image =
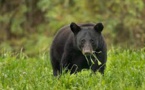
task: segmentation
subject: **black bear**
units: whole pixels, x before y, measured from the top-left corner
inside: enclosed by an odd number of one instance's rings
[[[60,75],[64,69],[65,67],[65,71],[67,71],[69,70],[71,74],[82,70],[83,69],[90,69],[95,72],[98,71],[104,74],[104,70],[106,66],[107,56],[107,50],[105,41],[101,33],[104,27],[102,23],[92,24],[94,23],[80,24],[75,24],[73,21],[71,24],[60,29],[58,33],[56,35],[52,43],[50,51],[51,62],[54,76]],[[95,56],[98,60],[96,60],[96,58],[92,57],[92,55],[96,55]],[[101,63],[99,66],[98,61],[99,60]],[[91,59],[86,60],[86,58],[90,58],[91,57]],[[92,59],[94,63],[90,63],[92,62]]]

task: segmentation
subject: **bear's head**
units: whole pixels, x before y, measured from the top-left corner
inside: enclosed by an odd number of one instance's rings
[[[70,25],[70,28],[73,33],[74,33],[76,45],[79,50],[85,55],[89,55],[94,53],[99,47],[101,45],[101,41],[102,37],[101,33],[104,27],[102,23],[97,23],[95,26],[94,24],[81,26],[80,24],[80,26],[72,22]]]

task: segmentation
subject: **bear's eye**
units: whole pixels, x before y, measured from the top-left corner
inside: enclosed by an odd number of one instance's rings
[[[94,40],[92,39],[89,41],[93,44],[94,44]]]
[[[81,41],[81,44],[84,44],[85,42],[85,40],[83,38]]]

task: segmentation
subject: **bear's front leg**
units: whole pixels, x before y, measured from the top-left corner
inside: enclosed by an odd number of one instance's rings
[[[96,53],[96,55],[98,59],[101,63],[101,65],[99,65],[98,69],[101,74],[104,74],[104,71],[106,67],[107,57],[107,52],[106,48],[103,48],[101,51],[101,53]]]
[[[104,74],[104,69],[105,71],[106,64],[101,62],[100,66],[98,63],[98,60],[94,59],[93,62],[94,60],[94,64],[91,65],[91,70],[95,73],[97,71],[98,71],[102,74]]]
[[[95,73],[98,69],[99,68],[98,61],[94,59],[93,60],[92,58],[93,62],[91,65],[91,70]]]
[[[69,60],[71,56],[70,57],[69,53],[65,52],[67,53],[64,52],[62,58],[61,57],[60,68],[60,72],[62,75],[64,69],[66,73],[68,71],[69,61]]]

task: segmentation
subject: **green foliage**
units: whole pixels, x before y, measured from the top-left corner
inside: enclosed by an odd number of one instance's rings
[[[0,3],[1,7],[0,16],[1,27],[0,34],[0,39],[10,39],[16,37],[20,38],[23,37],[33,35],[33,33],[36,33],[37,35],[45,33],[49,36],[51,36],[55,34],[59,28],[72,22],[82,23],[89,22],[95,22],[93,23],[103,22],[103,23],[105,27],[104,34],[108,39],[107,41],[108,45],[113,43],[114,44],[118,44],[122,46],[124,46],[143,47],[144,45],[145,38],[144,29],[145,29],[144,22],[145,24],[144,17],[145,13],[144,12],[145,3],[144,0],[124,0],[126,1],[120,0],[110,0],[109,2],[105,0],[99,1],[101,0],[92,0],[91,2],[88,0],[80,0],[82,1],[74,0],[31,0],[31,2],[26,0],[26,1],[21,0],[15,1],[10,1],[2,0]]]
[[[83,71],[76,74],[69,75],[68,73],[65,74],[58,78],[53,76],[52,75],[52,69],[51,67],[48,53],[42,53],[37,55],[39,56],[35,57],[29,57],[24,53],[20,52],[18,53],[6,52],[2,52],[4,53],[0,55],[0,89],[6,89],[11,90],[15,89],[19,90],[23,89],[28,90],[47,90],[45,89],[54,90],[59,90],[57,89],[64,90],[85,90],[97,90],[95,89],[104,90],[144,90],[145,88],[145,76],[144,78],[145,72],[145,48],[144,48],[140,50],[128,50],[130,49],[125,50],[118,48],[116,49],[112,48],[108,53],[108,59],[107,66],[104,77],[99,73],[94,74],[89,70],[83,70]]]
[[[4,0],[0,1],[0,23],[1,21],[0,27],[2,27],[0,31],[0,39],[9,39],[17,37],[17,38],[26,37],[34,34],[34,33],[38,35],[41,33],[42,34],[47,34],[48,36],[52,36],[56,33],[58,29],[64,25],[70,24],[72,22],[81,23],[92,22],[97,23],[102,21],[105,27],[104,34],[107,39],[108,46],[109,45],[113,43],[114,45],[118,44],[122,46],[144,47],[145,35],[144,16],[145,4],[144,0],[112,0],[108,2],[105,0],[92,0],[90,3],[90,0],[80,0],[82,1],[74,0],[35,0],[27,1],[29,0],[22,1],[24,0],[11,1]]]
[[[36,35],[32,35],[32,36],[25,38],[15,40],[15,39],[10,42],[6,41],[8,42],[3,42],[0,46],[0,54],[3,54],[1,53],[9,51],[12,52],[17,52],[21,51],[25,53],[29,56],[37,56],[37,54],[44,52],[48,52],[50,48],[49,48],[51,44],[52,40],[52,39],[50,36],[49,38],[45,36],[41,35],[39,35],[39,37]]]
[[[144,24],[145,8],[145,0],[111,0],[108,2],[105,0],[41,0],[0,0],[0,89],[13,90],[22,90],[20,89],[29,90],[48,90],[46,89],[55,90],[69,90],[67,89],[76,90],[76,89],[81,90],[87,89],[90,90],[105,90],[145,90],[145,79],[144,75],[145,67],[145,47],[144,49],[145,41],[145,28]],[[81,23],[92,22],[96,23],[102,21],[105,27],[103,33],[107,42],[108,46],[113,44],[121,46],[126,46],[130,48],[134,46],[137,48],[142,47],[144,48],[140,50],[129,50],[131,49],[124,50],[121,48],[116,49],[112,48],[108,53],[108,57],[107,68],[104,76],[100,75],[100,73],[92,74],[91,70],[83,70],[83,71],[73,75],[65,74],[58,78],[52,76],[52,69],[50,64],[49,51],[52,40],[52,36],[56,33],[58,29],[64,25],[72,23],[71,22]]]

